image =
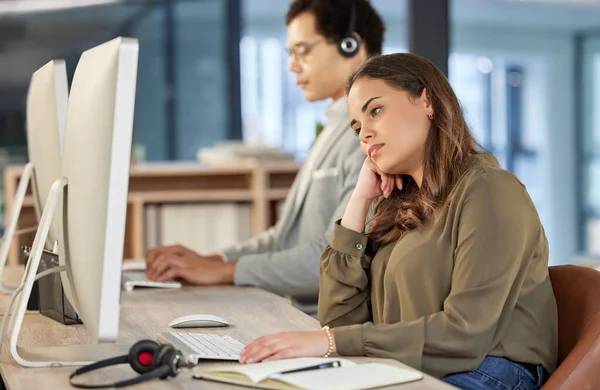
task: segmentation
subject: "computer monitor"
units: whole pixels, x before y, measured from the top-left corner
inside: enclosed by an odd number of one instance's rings
[[[34,205],[38,221],[43,211],[51,186],[61,175],[61,156],[68,100],[68,85],[66,67],[64,60],[52,60],[32,75],[27,101],[27,142],[29,161],[34,165],[31,180]],[[45,245],[46,249],[53,250],[58,239],[59,231],[58,218],[52,220],[52,222]]]
[[[62,177],[52,185],[32,248],[25,286],[15,317],[15,323],[10,333],[10,350],[14,359],[23,366],[36,367],[63,365],[80,365],[128,352],[128,346],[115,344],[119,329],[121,281],[121,271],[124,243],[138,54],[138,41],[130,38],[116,38],[83,53],[77,66],[71,88],[67,112],[62,164]],[[59,262],[66,267],[66,273],[61,273],[65,293],[92,336],[99,344],[75,347],[32,348],[26,349],[16,345],[28,299],[52,218],[59,219]]]
[[[26,193],[27,187],[31,182],[34,207],[38,223],[52,183],[61,176],[61,151],[65,125],[68,97],[68,85],[66,67],[64,60],[51,60],[32,75],[27,96],[26,123],[26,128],[29,162],[23,171],[15,197],[15,204],[8,221],[3,243],[0,252],[0,276],[5,266],[12,241],[17,233],[16,228]],[[45,244],[46,250],[53,250],[59,234],[58,219],[53,219]],[[15,289],[0,284],[0,292],[9,293]]]

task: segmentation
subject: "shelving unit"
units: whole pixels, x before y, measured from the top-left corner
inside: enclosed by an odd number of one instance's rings
[[[149,204],[196,203],[209,202],[247,202],[251,204],[251,224],[252,234],[257,234],[276,223],[276,204],[285,198],[300,167],[298,163],[289,161],[275,162],[260,162],[256,160],[244,160],[224,165],[210,167],[195,163],[174,163],[144,164],[132,166],[130,173],[124,258],[142,258],[146,252],[145,231],[145,207]],[[7,166],[4,172],[5,210],[8,219],[14,203],[14,196],[24,166]],[[36,219],[32,196],[29,191],[19,217],[18,229],[36,225]],[[33,243],[34,234],[26,234],[14,239],[9,252],[8,264],[14,265],[20,262],[19,247]]]

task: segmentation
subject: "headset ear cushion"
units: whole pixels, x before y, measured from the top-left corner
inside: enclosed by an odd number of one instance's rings
[[[338,44],[338,49],[341,55],[347,58],[351,58],[357,54],[360,48],[360,41],[352,34],[348,34],[341,38]]]
[[[174,348],[170,345],[168,344],[164,344],[159,346],[159,348],[157,352],[154,356],[154,358],[152,364],[153,368],[157,368],[162,365],[164,364],[166,354],[171,350]]]
[[[175,377],[179,374],[180,370],[179,364],[181,360],[181,353],[177,350],[171,346],[170,346],[161,353],[162,357],[160,365],[157,367],[168,367],[168,371],[164,375],[159,378],[161,379],[165,379],[169,377]]]
[[[139,374],[144,374],[154,369],[155,367],[154,360],[161,346],[156,342],[152,340],[140,340],[133,345],[129,351],[128,360],[131,367]]]

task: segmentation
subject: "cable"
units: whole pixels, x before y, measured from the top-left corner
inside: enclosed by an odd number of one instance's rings
[[[0,347],[1,349],[5,329],[7,320],[10,314],[11,309],[14,302],[19,293],[21,292],[24,287],[25,283],[22,283],[12,294],[9,303],[5,310],[0,328]],[[36,275],[34,281],[36,281],[43,277],[56,273],[62,272],[67,270],[67,266],[58,266],[51,269],[43,271],[37,274]]]
[[[37,225],[17,230],[15,230],[14,235],[14,237],[29,233],[34,232],[37,230],[38,226]],[[6,236],[2,236],[4,237],[0,237],[0,244],[4,242],[6,238]]]

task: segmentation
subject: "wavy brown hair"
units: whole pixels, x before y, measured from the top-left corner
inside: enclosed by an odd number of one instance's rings
[[[403,234],[416,229],[421,229],[427,221],[435,221],[443,208],[450,201],[452,190],[464,172],[468,156],[484,152],[473,136],[465,120],[461,106],[445,75],[431,62],[417,55],[404,53],[372,57],[347,80],[346,95],[358,79],[365,78],[383,81],[391,87],[405,91],[414,99],[420,98],[425,87],[433,109],[434,115],[426,143],[423,165],[423,179],[420,189],[411,176],[403,175],[403,190],[395,189],[388,198],[380,197],[376,200],[373,218],[369,223],[369,236],[379,246],[397,241]]]

